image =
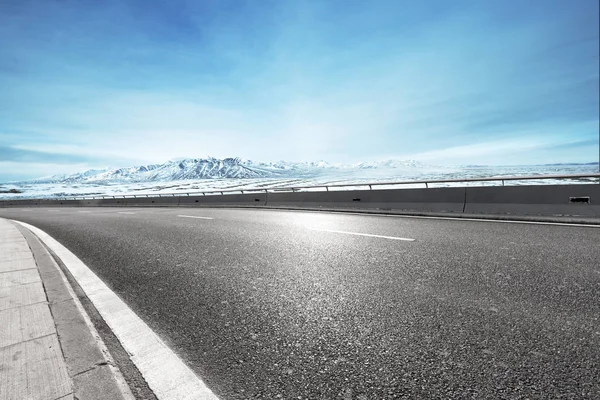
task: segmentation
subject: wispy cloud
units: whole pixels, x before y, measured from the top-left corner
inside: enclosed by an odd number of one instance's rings
[[[40,149],[30,148],[26,146],[12,146],[0,145],[0,161],[17,163],[67,165],[78,164],[87,164],[102,165],[108,162],[114,165],[118,165],[121,163],[126,163],[131,158],[119,158],[104,154],[98,154],[92,151],[87,151],[83,149],[72,146],[58,145],[60,146],[44,145],[40,146]]]
[[[4,161],[34,163],[57,163],[61,164],[82,163],[89,162],[91,158],[72,154],[66,154],[54,153],[22,149],[10,146],[0,146],[0,160]]]
[[[599,144],[599,135],[595,133],[586,134],[583,139],[571,138],[564,134],[560,135],[552,134],[536,136],[522,132],[521,137],[512,137],[507,139],[488,141],[482,141],[472,144],[444,147],[429,151],[404,155],[405,158],[409,158],[433,164],[474,164],[497,165],[539,164],[546,163],[548,159],[553,163],[582,163],[591,162],[597,159]],[[587,125],[596,131],[600,128],[596,123],[595,127]],[[596,152],[595,157],[590,155],[590,148]]]

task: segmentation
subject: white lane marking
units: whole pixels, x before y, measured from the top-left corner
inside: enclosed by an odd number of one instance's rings
[[[78,258],[56,240],[43,231],[31,225],[18,221],[14,221],[30,230],[52,250],[62,261],[119,340],[156,396],[160,400],[177,400],[181,399],[192,400],[219,400],[194,372],[170,349],[164,343],[147,325]]]
[[[461,221],[489,222],[500,223],[526,224],[539,225],[569,226],[579,227],[583,227],[600,228],[600,225],[590,224],[563,223],[559,222],[526,221],[512,220],[503,220],[485,219],[471,218],[449,217],[418,216],[402,215],[377,215],[387,217],[406,218],[433,219],[441,219]]]
[[[133,215],[137,213],[133,212],[117,212],[120,214],[124,214]]]
[[[181,215],[177,215],[177,217],[189,218],[204,219],[211,220],[215,218],[199,216]]]
[[[91,213],[91,211],[83,210],[85,211],[77,211],[80,213]]]
[[[393,240],[408,241],[415,241],[415,239],[409,238],[405,238],[389,236],[371,234],[352,232],[333,230],[314,228],[308,228],[308,229],[316,231],[320,231],[334,233],[353,235],[371,237],[381,238]]]
[[[60,212],[60,210],[46,210],[49,212]]]
[[[366,213],[346,211],[341,212],[326,210],[295,210],[273,209],[279,211],[320,213],[326,212],[334,215],[339,214],[357,216],[385,217],[398,218],[430,219],[445,220],[467,221],[482,222],[505,223],[543,225],[568,226],[577,227],[600,228],[600,224],[586,224],[554,222],[532,221],[508,220],[473,218],[450,217],[438,216],[424,216],[412,215],[394,214]]]

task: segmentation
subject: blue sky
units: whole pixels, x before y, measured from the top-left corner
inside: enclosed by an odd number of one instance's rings
[[[599,5],[598,0],[356,1],[349,0],[159,1],[1,0],[0,5],[0,182],[100,167],[137,165],[184,157],[240,157],[259,160],[354,162],[394,158],[419,160],[429,164],[523,164],[598,161],[599,131]]]

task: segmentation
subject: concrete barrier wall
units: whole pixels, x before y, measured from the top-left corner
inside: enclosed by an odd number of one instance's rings
[[[600,216],[600,185],[548,185],[493,187],[466,187],[466,200],[465,213],[509,214],[530,215],[561,215],[584,216]],[[589,203],[584,201],[589,197]]]
[[[465,188],[442,188],[438,189],[409,189],[342,191],[318,192],[276,193],[268,193],[267,206],[278,207],[340,208],[352,208],[373,209],[440,212],[463,212],[465,195]]]
[[[258,193],[254,194],[250,194],[241,194],[219,195],[195,196],[184,196],[180,197],[180,206],[226,206],[230,205],[250,207],[267,206],[267,193]]]
[[[417,189],[371,190],[315,192],[236,194],[197,196],[173,196],[76,200],[8,200],[0,201],[0,207],[50,207],[123,206],[134,207],[138,206],[197,207],[233,206],[252,207],[314,208],[373,209],[407,211],[488,214],[543,215],[600,216],[600,185],[560,185],[473,187]]]

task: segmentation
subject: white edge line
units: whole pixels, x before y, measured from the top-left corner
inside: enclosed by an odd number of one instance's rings
[[[203,382],[126,304],[79,259],[65,247],[45,232],[31,225],[18,221],[14,221],[35,233],[62,261],[119,340],[156,396],[160,400],[219,400]]]
[[[528,221],[514,220],[505,220],[487,219],[471,218],[449,217],[420,216],[402,215],[377,215],[385,217],[410,218],[431,219],[440,219],[462,221],[486,222],[503,223],[523,224],[542,225],[567,226],[579,227],[600,228],[600,225],[590,224],[563,223],[559,222]]]
[[[392,240],[409,241],[415,241],[415,239],[409,238],[405,238],[389,236],[362,233],[352,232],[333,230],[314,228],[307,228],[311,230],[326,232],[344,234],[362,236],[380,238],[388,239]]]
[[[199,216],[181,215],[177,215],[177,217],[188,218],[205,219],[209,220],[213,220],[215,218]]]
[[[134,212],[118,212],[118,213],[122,214],[126,214],[133,215],[137,213]]]
[[[445,220],[466,221],[483,222],[502,223],[525,224],[542,225],[565,226],[588,228],[600,228],[600,224],[571,223],[553,222],[534,221],[512,220],[491,219],[475,218],[452,217],[438,216],[428,216],[414,215],[394,214],[372,213],[363,212],[341,211],[319,210],[304,210],[298,209],[296,210],[280,209],[275,208],[271,210],[294,212],[302,212],[321,213],[326,212],[333,215],[338,214],[358,216],[386,217],[397,218],[430,219]]]

